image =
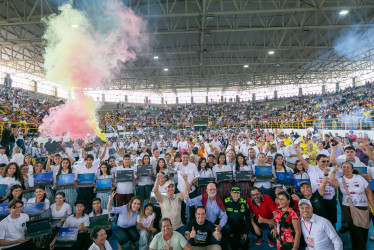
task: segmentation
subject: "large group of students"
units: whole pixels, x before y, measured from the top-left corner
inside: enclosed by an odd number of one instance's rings
[[[278,249],[344,249],[341,235],[349,232],[353,250],[366,249],[370,223],[370,207],[374,209],[374,197],[370,184],[373,177],[374,146],[368,135],[351,132],[343,137],[309,130],[302,136],[292,132],[241,129],[214,131],[170,131],[164,134],[153,131],[146,135],[127,134],[104,143],[94,140],[67,142],[49,140],[45,145],[48,152],[45,159],[36,159],[26,152],[27,148],[14,148],[12,158],[5,154],[6,148],[0,146],[0,192],[3,192],[0,207],[0,249],[111,249],[115,244],[118,249],[249,249],[251,237],[258,246],[265,244]],[[23,155],[23,164],[12,161],[16,153]],[[341,214],[341,228],[336,228],[339,210]],[[102,190],[101,183],[107,184]]]

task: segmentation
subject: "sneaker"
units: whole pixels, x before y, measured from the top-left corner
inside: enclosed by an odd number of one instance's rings
[[[270,241],[269,239],[268,244],[270,247],[274,247],[275,245],[275,244],[271,239]]]
[[[261,245],[262,243],[262,238],[257,238],[256,243],[256,245]]]
[[[342,234],[346,233],[349,229],[346,227],[341,227],[338,232],[341,234]]]
[[[368,238],[372,241],[374,241],[374,235],[372,236],[371,236]]]

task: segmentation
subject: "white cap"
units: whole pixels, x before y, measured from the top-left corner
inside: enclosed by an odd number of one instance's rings
[[[306,199],[301,199],[298,204],[299,208],[302,204],[306,204],[312,207],[312,205],[310,201]]]
[[[251,144],[257,144],[252,140],[248,143]]]
[[[309,159],[311,158],[307,155],[302,155],[304,159]]]

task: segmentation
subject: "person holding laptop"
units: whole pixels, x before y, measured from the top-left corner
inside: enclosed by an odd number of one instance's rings
[[[24,203],[20,200],[14,200],[9,203],[8,207],[9,215],[4,219],[0,223],[0,249],[17,250],[22,250],[31,248],[30,242],[24,239],[26,227],[26,222],[29,221],[29,216],[23,213],[23,207]]]
[[[65,193],[63,192],[58,192],[55,197],[55,203],[51,205],[51,211],[52,219],[55,220],[59,220],[59,224],[62,224],[66,219],[66,218],[72,214],[72,208],[69,204],[65,202]]]
[[[48,218],[50,215],[50,202],[46,196],[46,191],[44,186],[40,185],[41,186],[37,186],[35,190],[35,197],[32,198],[27,201],[27,203],[35,204],[36,203],[44,203],[44,208],[42,213],[40,216],[43,218]]]
[[[135,181],[134,167],[130,166],[131,159],[130,155],[126,154],[123,159],[123,166],[121,166],[117,167],[115,176],[115,182],[117,182],[116,196],[117,206],[119,207],[130,202],[134,192],[134,189],[133,182],[131,181],[118,182],[118,171],[131,170],[133,171],[133,181]]]
[[[61,187],[56,187],[57,191],[57,192],[61,191],[65,194],[66,198],[66,203],[67,203],[72,207],[73,207],[76,200],[77,195],[76,194],[76,188],[73,184],[69,186]],[[72,165],[71,167],[71,162],[68,158],[64,158],[63,160],[62,158],[61,164],[55,176],[55,185],[58,184],[58,181],[61,176],[68,174],[73,174]]]
[[[92,205],[93,209],[91,213],[90,212],[89,217],[93,217],[105,215],[108,215],[108,222],[107,233],[108,239],[112,234],[112,230],[111,232],[112,227],[112,223],[113,219],[112,218],[107,210],[102,208],[102,202],[100,198],[94,198],[93,201]]]
[[[89,219],[88,215],[84,214],[85,209],[85,205],[83,200],[77,200],[75,203],[75,209],[76,213],[69,216],[65,221],[62,227],[63,228],[77,228],[78,230],[78,234],[77,239],[74,244],[70,247],[71,250],[75,250],[88,249],[91,244],[91,242],[88,234],[89,228]],[[51,248],[54,248],[54,246],[57,240],[57,234],[54,239],[52,241],[50,245]],[[55,249],[59,249],[57,246]],[[63,249],[65,248],[60,248]]]

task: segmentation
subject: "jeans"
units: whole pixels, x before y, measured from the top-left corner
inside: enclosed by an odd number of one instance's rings
[[[12,157],[13,151],[14,146],[15,148],[15,142],[10,142],[9,145],[9,157]]]
[[[140,233],[139,246],[139,250],[148,250],[149,248],[149,238],[151,233],[150,232],[145,230],[141,230]]]
[[[139,240],[140,237],[139,232],[135,226],[134,226],[127,228],[122,228],[117,226],[114,230],[113,233],[113,235],[117,240],[120,245],[123,245],[131,241],[134,243]]]
[[[185,230],[185,226],[183,226],[175,230],[176,231],[183,235],[184,237]]]

